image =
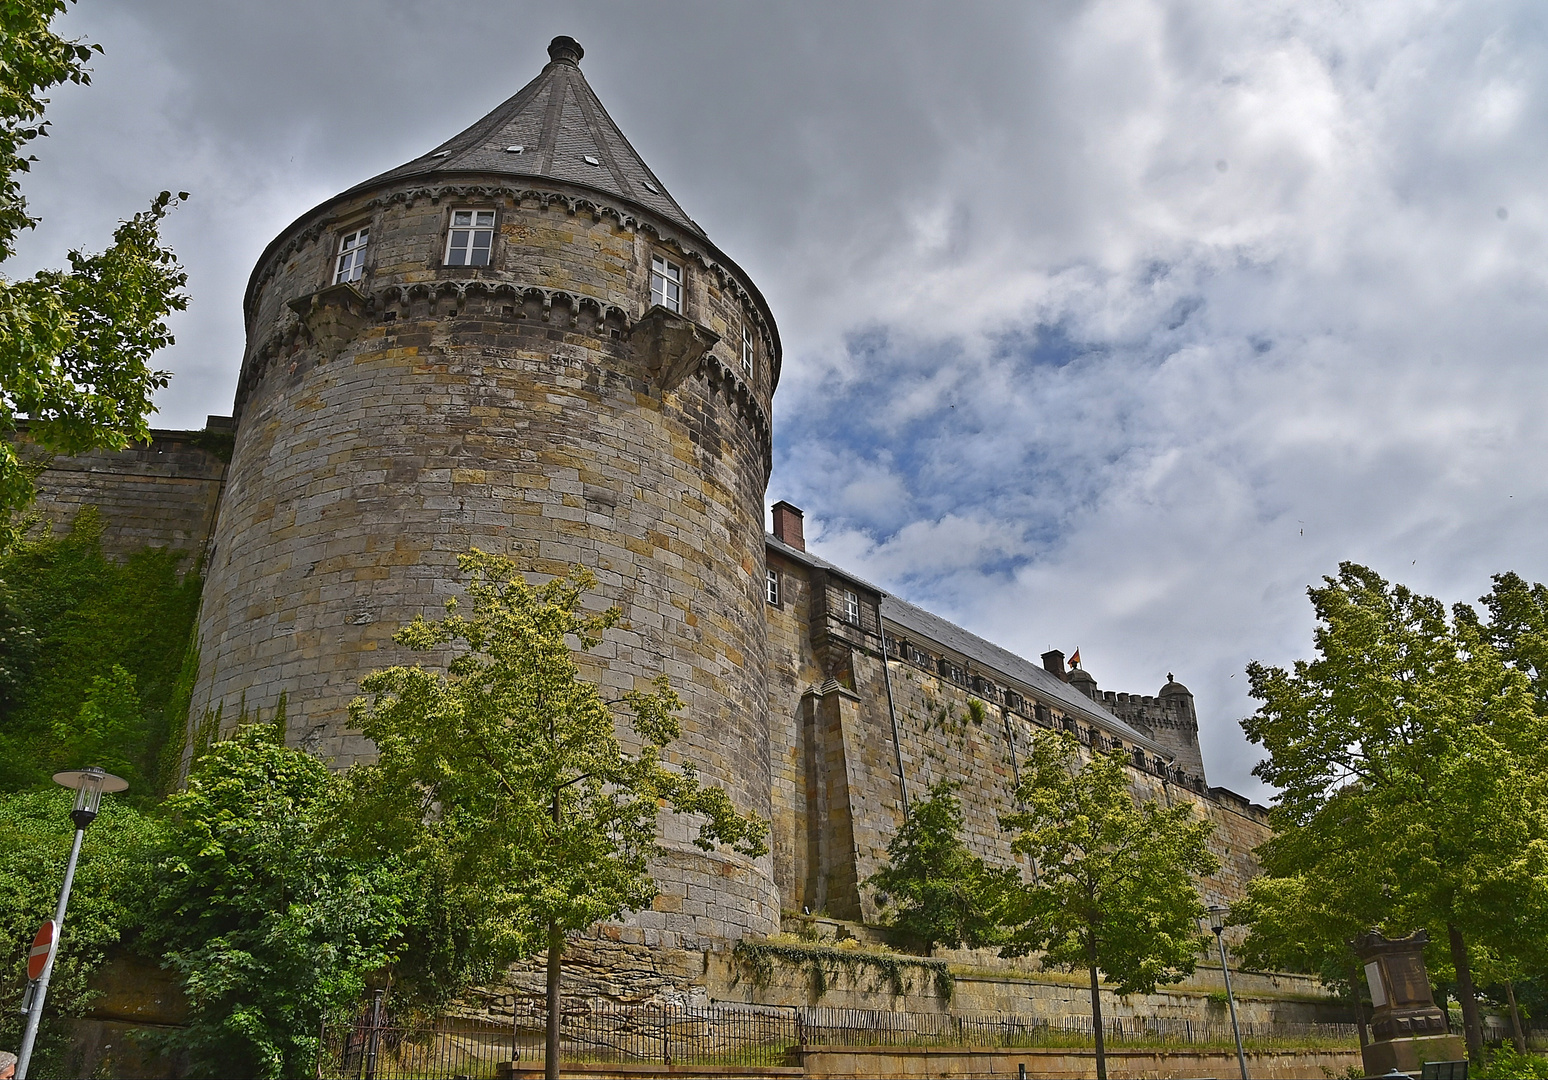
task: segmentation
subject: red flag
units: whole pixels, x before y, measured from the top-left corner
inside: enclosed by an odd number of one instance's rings
[[[1077,646],[1071,656],[1069,662],[1070,667],[1074,668],[1080,664],[1080,652]]]

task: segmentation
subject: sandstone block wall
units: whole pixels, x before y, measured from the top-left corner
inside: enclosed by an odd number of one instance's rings
[[[944,676],[923,656],[882,660],[877,592],[770,545],[769,563],[781,573],[783,606],[770,612],[771,671],[781,673],[770,685],[774,785],[777,796],[794,800],[776,815],[776,871],[787,911],[805,907],[839,918],[874,920],[881,914],[863,881],[886,862],[886,848],[904,819],[904,784],[910,799],[919,800],[940,780],[960,781],[967,843],[979,855],[1002,866],[1018,863],[997,820],[1014,806],[1013,790],[1035,727],[1064,727],[1068,718],[1059,707],[1029,701],[1015,708],[974,695],[966,673]],[[1252,851],[1270,835],[1264,812],[1223,788],[1199,790],[1171,781],[1149,766],[1129,770],[1135,796],[1167,803],[1187,801],[1216,826],[1212,846],[1223,862],[1220,871],[1201,883],[1206,904],[1236,899],[1257,870]],[[1100,741],[1083,718],[1072,725],[1090,745]],[[860,600],[859,620],[849,621],[848,593]]]
[[[27,440],[23,423],[21,445],[24,456],[45,466],[38,478],[35,507],[47,529],[56,534],[66,533],[81,509],[97,507],[103,523],[102,545],[106,554],[124,556],[149,545],[190,552],[193,567],[200,563],[214,523],[232,440],[229,419],[212,416],[204,432],[153,431],[149,443],[137,443],[122,451],[98,451],[80,455],[49,455]]]
[[[742,324],[768,324],[751,291],[693,239],[554,196],[492,184],[431,193],[408,185],[362,195],[292,229],[258,266],[249,303],[249,349],[238,393],[236,445],[213,547],[200,627],[201,664],[193,715],[239,701],[269,709],[287,692],[290,738],[344,766],[374,753],[346,715],[363,674],[414,659],[392,644],[392,633],[419,613],[435,617],[459,587],[455,557],[471,547],[507,553],[533,575],[560,574],[579,562],[600,577],[598,602],[619,604],[628,623],[585,660],[585,673],[611,692],[640,688],[665,673],[686,702],[680,751],[745,810],[770,817],[762,518],[767,469],[772,334],[763,334],[759,368],[746,379],[737,352]],[[653,943],[680,944],[774,929],[779,914],[770,858],[706,857],[689,843],[695,823],[671,819],[662,838],[671,851],[657,870],[664,900],[637,920]],[[686,318],[722,331],[722,339],[682,382],[667,387],[646,367],[629,333],[649,306],[648,262],[663,251],[687,267]],[[450,209],[495,206],[499,232],[491,268],[440,266]],[[306,299],[326,286],[338,234],[367,222],[372,230],[367,274],[357,298],[335,289],[329,307]]]

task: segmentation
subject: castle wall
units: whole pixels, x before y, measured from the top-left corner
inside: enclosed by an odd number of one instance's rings
[[[768,625],[770,768],[773,812],[770,842],[774,860],[774,872],[785,911],[799,911],[809,893],[809,841],[812,823],[808,807],[813,806],[816,780],[808,754],[816,753],[806,728],[812,723],[812,704],[805,691],[820,685],[825,677],[810,647],[811,587],[803,569],[771,549],[767,555],[767,568],[779,574],[780,603],[763,605]]]
[[[45,465],[37,480],[37,497],[33,507],[52,534],[66,533],[81,509],[96,507],[103,523],[102,545],[106,554],[122,556],[150,545],[190,552],[198,563],[212,531],[232,438],[225,418],[212,417],[210,426],[201,432],[153,431],[149,443],[136,443],[122,451],[97,451],[79,455],[49,455],[27,440],[23,423],[21,447],[24,458]]]
[[[686,702],[680,751],[744,810],[770,816],[762,517],[768,458],[766,415],[771,386],[742,383],[730,342],[723,341],[679,384],[665,388],[645,368],[628,332],[649,305],[648,266],[652,251],[667,250],[689,267],[685,316],[706,325],[740,326],[746,292],[689,258],[688,239],[663,239],[619,218],[495,185],[428,198],[418,189],[380,191],[334,207],[326,222],[302,223],[256,272],[248,354],[238,394],[238,433],[206,587],[194,715],[241,699],[267,709],[288,693],[288,739],[345,766],[374,754],[346,714],[365,673],[411,659],[390,637],[418,613],[434,617],[460,588],[455,556],[471,547],[507,553],[535,575],[561,574],[578,563],[596,571],[601,601],[619,604],[627,622],[582,662],[584,673],[612,692],[643,688],[664,672]],[[693,848],[691,822],[673,819],[664,825],[667,853],[654,869],[664,895],[637,920],[652,945],[771,932],[779,916],[771,862]],[[491,268],[439,267],[449,207],[492,205],[500,209],[498,253]],[[290,304],[324,288],[338,232],[368,222],[373,242],[362,302],[335,291],[336,308]]]
[[[1084,756],[1113,742],[1089,723],[1047,703],[993,693],[974,694],[974,674],[953,661],[951,678],[939,673],[937,661],[915,649],[909,659],[889,655],[884,673],[876,592],[770,544],[769,565],[780,570],[785,610],[771,612],[771,668],[800,675],[771,681],[770,702],[782,755],[775,760],[777,794],[797,800],[775,819],[778,878],[787,912],[806,906],[837,918],[874,920],[881,914],[863,881],[887,862],[886,848],[905,818],[899,759],[909,800],[920,800],[941,780],[958,780],[965,821],[964,838],[975,853],[998,865],[1018,864],[997,819],[1014,807],[1013,791],[1035,727],[1067,728],[1080,734]],[[1129,767],[1134,796],[1167,804],[1186,800],[1216,826],[1211,846],[1223,863],[1220,870],[1200,884],[1206,903],[1235,900],[1258,869],[1251,851],[1269,837],[1263,810],[1225,789],[1192,789],[1153,767]],[[800,763],[826,771],[822,783],[801,776]],[[859,620],[849,622],[846,592],[860,600]],[[1148,763],[1154,759],[1135,743],[1123,745],[1129,757],[1137,748]],[[782,725],[784,716],[807,719]]]

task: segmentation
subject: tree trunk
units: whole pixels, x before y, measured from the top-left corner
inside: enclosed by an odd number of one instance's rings
[[[1090,959],[1089,971],[1090,977],[1090,991],[1095,1043],[1095,1052],[1097,1072],[1097,1080],[1107,1080],[1105,1053],[1104,1028],[1100,1002],[1098,971],[1096,960],[1096,945],[1093,937],[1089,944],[1088,955]]]
[[[556,923],[550,923],[548,930],[547,979],[546,998],[547,1008],[546,1023],[545,1080],[560,1080],[560,1038],[562,1014],[562,1004],[560,990],[561,965],[565,941],[564,933]]]
[[[1350,984],[1360,1046],[1363,1050],[1369,1043],[1368,1031],[1360,987],[1363,974],[1359,966],[1350,968]]]
[[[1513,981],[1507,979],[1505,986],[1512,1024],[1513,1041],[1518,1053],[1525,1056],[1527,1052],[1527,1048],[1519,1010],[1514,993]]]
[[[1484,1063],[1482,1029],[1480,1014],[1471,974],[1468,950],[1461,933],[1455,924],[1448,922],[1447,926],[1452,957],[1456,973],[1457,996],[1463,1013],[1464,1033],[1470,1059],[1476,1068],[1482,1069]]]

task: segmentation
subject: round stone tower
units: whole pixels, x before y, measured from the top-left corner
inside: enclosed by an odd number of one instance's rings
[[[702,233],[619,131],[580,72],[581,46],[560,36],[539,76],[483,119],[421,157],[344,192],[306,213],[271,243],[256,265],[245,298],[247,345],[235,402],[236,442],[216,526],[199,629],[200,661],[192,718],[221,707],[229,725],[240,704],[269,710],[286,694],[288,739],[345,766],[373,755],[375,747],[350,728],[347,708],[368,671],[411,659],[390,638],[419,612],[435,617],[460,586],[455,557],[471,547],[506,553],[531,572],[558,575],[577,562],[596,571],[603,600],[621,606],[628,625],[587,658],[587,675],[615,690],[641,687],[664,672],[687,703],[679,751],[746,810],[770,817],[764,600],[764,495],[771,462],[769,411],[780,368],[780,341],[768,306],[752,281]],[[639,914],[650,944],[685,945],[777,930],[779,905],[770,862],[693,848],[687,821],[665,821],[657,910]]]

